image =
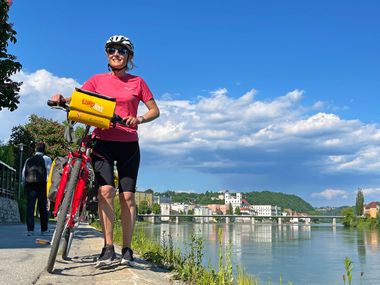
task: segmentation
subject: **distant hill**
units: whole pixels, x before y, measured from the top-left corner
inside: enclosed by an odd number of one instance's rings
[[[263,205],[276,205],[282,208],[289,208],[295,211],[300,212],[311,212],[315,209],[308,203],[298,196],[281,193],[266,191],[262,192],[254,192],[242,193],[244,199],[246,199],[250,204]],[[170,197],[173,203],[189,203],[202,205],[213,204],[224,204],[224,199],[218,200],[219,193],[206,191],[205,193],[192,193],[169,191],[161,193],[155,193],[156,195]]]
[[[243,197],[251,204],[262,205],[275,205],[279,206],[283,209],[285,208],[289,208],[295,211],[300,212],[311,212],[315,209],[308,203],[298,196],[294,195],[287,194],[276,192],[264,191],[262,192],[255,192],[243,193]]]
[[[315,209],[318,214],[318,215],[327,216],[333,216],[342,215],[342,210],[346,208],[353,208],[355,211],[355,207],[351,206],[342,206],[340,207],[325,207],[317,208]]]

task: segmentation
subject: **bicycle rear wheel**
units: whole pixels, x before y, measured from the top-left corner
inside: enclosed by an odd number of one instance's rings
[[[67,215],[70,214],[70,210],[72,201],[73,194],[78,180],[81,166],[81,159],[74,158],[75,160],[67,184],[65,191],[65,195],[58,215],[57,222],[54,234],[50,252],[47,265],[47,272],[51,273],[53,270],[56,258],[60,243],[61,238],[67,223]]]

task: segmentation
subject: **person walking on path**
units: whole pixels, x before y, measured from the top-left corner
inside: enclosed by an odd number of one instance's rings
[[[116,258],[113,242],[113,231],[115,215],[114,208],[114,200],[116,193],[114,179],[114,163],[116,162],[119,180],[118,186],[121,211],[121,221],[123,232],[123,243],[121,264],[129,264],[133,259],[133,253],[131,245],[136,215],[135,192],[140,160],[140,151],[137,131],[138,125],[156,119],[159,115],[159,109],[148,86],[142,78],[127,72],[134,67],[133,59],[134,55],[134,47],[130,39],[121,35],[110,36],[105,45],[105,50],[108,62],[109,73],[97,74],[90,78],[81,88],[85,90],[116,98],[116,104],[115,113],[121,116],[126,121],[126,126],[117,124],[115,128],[104,129],[96,128],[93,132],[93,136],[96,140],[92,155],[93,163],[98,189],[99,202],[98,207],[104,240],[104,246],[98,259],[96,267],[110,266]],[[71,98],[65,98],[60,93],[51,97],[52,101],[69,102]],[[137,116],[138,108],[140,102],[144,103],[148,110],[144,115]]]
[[[42,235],[46,233],[48,229],[47,197],[46,184],[52,161],[50,157],[45,154],[46,145],[42,142],[37,142],[35,150],[35,154],[26,160],[22,173],[22,179],[24,183],[24,187],[27,197],[27,205],[26,218],[28,235],[34,235],[34,216],[36,200],[38,200],[38,207],[40,219],[41,231]]]

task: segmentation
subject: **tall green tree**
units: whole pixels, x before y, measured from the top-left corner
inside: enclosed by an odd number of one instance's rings
[[[357,193],[356,200],[355,208],[355,212],[357,216],[361,216],[363,214],[364,202],[364,197],[362,189],[359,188]]]
[[[24,126],[20,125],[12,128],[9,143],[12,146],[15,160],[16,169],[19,169],[21,151],[20,150],[20,144],[23,143],[22,162],[21,167],[27,158],[34,154],[35,148],[35,143],[40,141],[45,143],[47,147],[47,154],[53,158],[57,156],[64,156],[67,152],[66,150],[67,144],[64,139],[64,125],[50,119],[39,117],[35,115],[30,115],[28,123]]]
[[[21,125],[14,127],[13,126],[10,137],[9,144],[12,147],[15,159],[15,166],[17,171],[21,170],[20,169],[20,157],[21,159],[21,169],[26,159],[26,158],[30,157],[34,152],[34,143],[35,143],[33,135],[24,127],[24,126]],[[23,145],[22,149],[22,153],[21,150],[20,144],[22,144]]]
[[[227,215],[231,215],[234,214],[233,207],[231,203],[230,202],[228,208],[226,212]]]
[[[15,158],[12,145],[6,145],[0,144],[0,160],[10,166],[15,167]]]
[[[35,142],[39,142],[40,141],[45,143],[47,147],[47,154],[52,157],[61,156],[65,155],[67,152],[66,150],[68,145],[64,138],[64,125],[57,122],[51,119],[47,119],[33,114],[29,118],[29,122],[25,126],[26,130],[33,134]]]
[[[12,75],[21,70],[22,66],[19,62],[16,61],[17,57],[8,53],[8,46],[9,42],[15,44],[17,40],[16,39],[16,32],[13,28],[12,24],[8,22],[9,16],[8,16],[10,1],[0,0],[0,110],[7,108],[11,111],[17,109],[19,102],[19,98],[18,93],[20,89],[22,82],[15,82],[10,79]]]

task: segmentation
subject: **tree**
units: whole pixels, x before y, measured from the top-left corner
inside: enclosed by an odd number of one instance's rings
[[[355,216],[353,208],[346,208],[342,209],[341,213],[344,217],[342,221],[343,225],[346,227],[356,227],[358,223],[356,216]]]
[[[64,125],[57,122],[53,120],[40,117],[34,114],[29,117],[29,122],[24,126],[28,131],[33,134],[34,139],[35,143],[40,141],[45,143],[47,147],[47,154],[53,158],[57,156],[62,156],[66,155],[67,151],[66,151],[68,143],[65,141],[64,136],[65,129]]]
[[[64,138],[64,125],[57,122],[53,120],[39,117],[33,113],[29,118],[29,122],[24,126],[20,125],[12,128],[11,137],[9,143],[15,146],[15,155],[17,156],[16,152],[18,152],[18,145],[23,142],[24,146],[24,156],[28,157],[34,153],[34,149],[35,143],[40,141],[45,143],[47,147],[47,154],[53,158],[57,156],[63,156],[67,153],[66,149],[68,144]]]
[[[23,126],[20,125],[12,128],[10,139],[8,144],[12,146],[12,148],[14,155],[15,161],[15,165],[18,172],[20,168],[20,156],[21,154],[19,145],[23,143],[23,153],[22,157],[21,166],[22,166],[26,159],[31,156],[34,152],[34,143],[35,143],[33,135]]]
[[[240,207],[237,206],[235,209],[235,214],[237,215],[241,215],[241,212]]]
[[[232,215],[233,213],[233,207],[231,203],[229,203],[229,206],[226,212],[227,215]]]
[[[19,62],[16,61],[16,56],[7,53],[8,42],[16,43],[16,32],[13,28],[12,24],[8,23],[8,13],[10,5],[7,0],[0,0],[0,18],[1,16],[0,25],[0,110],[7,107],[10,111],[14,111],[19,103],[19,98],[18,93],[20,89],[22,82],[15,82],[10,79],[12,75],[21,70],[22,66]]]
[[[147,201],[144,200],[143,202],[142,200],[138,206],[138,214],[150,214],[151,212],[151,210],[149,206]]]
[[[6,145],[0,144],[0,161],[2,161],[10,166],[14,167],[15,165],[15,158],[12,145]]]
[[[154,194],[154,191],[152,189],[148,189],[143,192],[150,194]]]
[[[161,208],[159,204],[155,203],[152,205],[152,210],[153,214],[156,214],[157,215],[161,213]]]
[[[362,189],[359,188],[358,192],[357,192],[355,208],[355,212],[357,216],[359,216],[363,215],[364,201],[364,197]]]

